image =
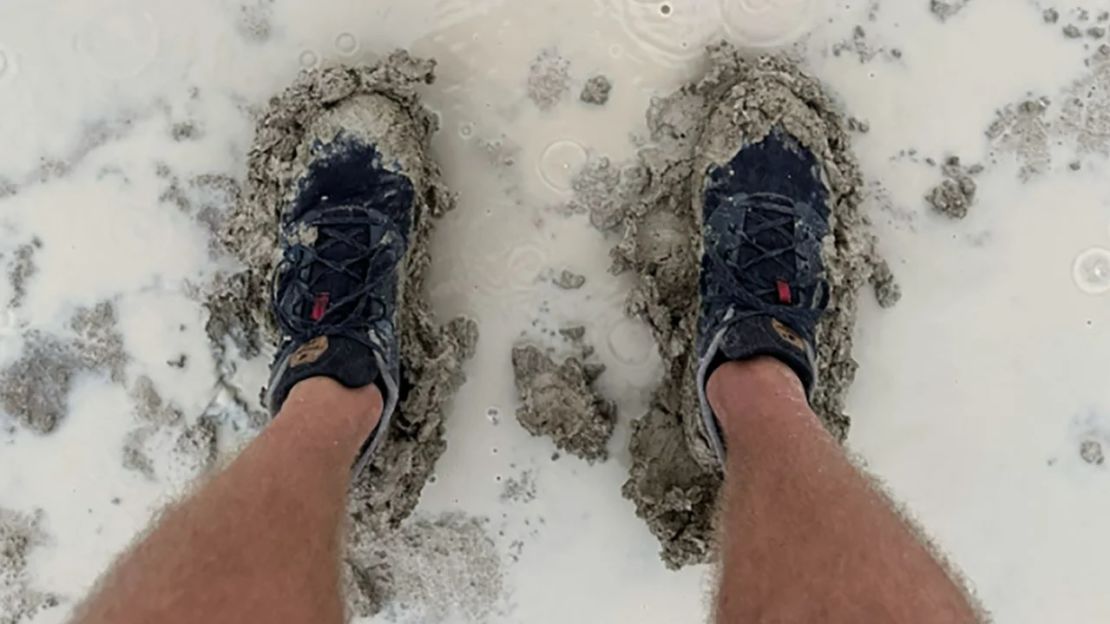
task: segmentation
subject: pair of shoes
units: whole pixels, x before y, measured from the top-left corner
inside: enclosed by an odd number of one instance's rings
[[[327,377],[353,389],[376,383],[385,398],[385,411],[356,465],[356,473],[364,467],[386,434],[397,406],[402,385],[397,327],[398,303],[413,216],[414,184],[398,164],[382,158],[380,137],[358,136],[328,125],[310,139],[312,159],[284,219],[281,235],[282,260],[275,273],[274,313],[284,337],[273,368],[268,399],[270,409],[277,414],[293,386],[310,377]],[[761,142],[743,147],[728,164],[707,172],[703,227],[704,249],[700,280],[702,302],[698,344],[704,435],[723,462],[725,450],[716,418],[704,397],[704,387],[713,371],[724,362],[762,356],[776,357],[795,370],[808,391],[814,383],[814,339],[817,323],[828,302],[828,287],[822,276],[821,244],[828,231],[827,193],[814,156],[789,135],[778,129]],[[362,106],[357,99],[339,108]],[[355,113],[339,110],[336,119]]]

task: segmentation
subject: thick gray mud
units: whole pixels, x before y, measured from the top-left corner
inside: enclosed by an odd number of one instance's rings
[[[958,157],[951,157],[942,165],[943,181],[926,194],[926,201],[935,211],[954,219],[964,219],[975,201],[978,190],[978,186],[973,177],[982,171],[982,167],[978,166],[964,167]]]
[[[581,344],[583,327],[561,330],[562,335],[575,343],[578,353],[559,361],[539,347],[525,342],[515,345],[512,351],[512,362],[516,387],[522,403],[516,414],[519,422],[532,435],[550,437],[559,449],[591,462],[607,460],[608,456],[608,445],[615,427],[617,412],[615,404],[603,398],[593,385],[604,371],[604,366],[589,363],[588,359],[593,350]]]
[[[422,105],[415,88],[433,82],[435,64],[398,51],[379,63],[361,67],[337,67],[305,73],[287,90],[273,99],[258,125],[242,199],[221,234],[222,243],[246,266],[241,272],[221,280],[210,299],[208,331],[218,356],[229,342],[245,357],[255,357],[277,342],[278,334],[270,312],[271,277],[278,255],[278,223],[308,162],[311,138],[339,128],[373,137],[384,157],[412,180],[416,192],[413,226],[400,294],[399,329],[401,338],[403,378],[402,402],[386,441],[353,488],[350,511],[356,534],[391,534],[416,506],[423,488],[445,447],[444,422],[446,405],[464,381],[463,366],[477,347],[477,324],[459,317],[440,326],[433,318],[424,293],[424,279],[430,261],[428,243],[437,219],[453,208],[454,200],[441,183],[439,167],[425,155],[438,122]],[[351,595],[352,604],[380,604],[364,595]],[[342,115],[330,113],[358,97],[358,107],[344,107]],[[354,587],[364,594],[373,591],[358,583]]]
[[[705,174],[710,166],[727,162],[741,146],[762,140],[776,125],[786,129],[819,158],[830,194],[831,232],[823,249],[833,297],[817,335],[818,382],[811,401],[815,410],[835,437],[844,441],[851,421],[844,410],[845,395],[858,370],[852,351],[858,292],[874,278],[885,287],[886,304],[897,300],[897,288],[888,272],[876,275],[876,267],[883,267],[860,209],[864,188],[858,166],[850,150],[845,120],[821,85],[786,59],[772,57],[746,58],[725,43],[711,47],[707,74],[673,94],[653,101],[647,116],[651,144],[639,153],[639,178],[646,182],[625,206],[623,240],[614,250],[615,271],[635,271],[641,280],[628,299],[628,313],[649,322],[665,365],[665,376],[645,417],[635,423],[631,445],[633,464],[624,492],[662,544],[662,558],[672,568],[709,561],[714,557],[714,520],[721,481],[715,459],[698,430],[699,406],[694,348],[699,304],[698,279],[701,238],[701,205]]]

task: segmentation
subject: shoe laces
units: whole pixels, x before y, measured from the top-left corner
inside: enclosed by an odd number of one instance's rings
[[[721,303],[751,312],[750,316],[761,315],[773,310],[776,316],[796,314],[815,323],[827,304],[827,289],[824,282],[807,269],[811,260],[803,252],[802,243],[797,236],[800,223],[792,198],[772,193],[755,193],[732,200],[743,203],[746,210],[744,226],[725,239],[733,244],[706,246],[705,255],[706,269],[718,283],[718,291],[706,295],[707,303]]]
[[[282,330],[296,342],[304,342],[323,335],[348,337],[373,348],[370,333],[378,323],[386,319],[389,306],[379,293],[386,280],[390,279],[402,259],[405,247],[404,237],[390,219],[378,211],[359,206],[343,206],[312,210],[294,222],[299,231],[316,231],[315,242],[307,245],[300,237],[285,236],[284,252],[274,276],[274,314]],[[338,283],[346,286],[344,295],[331,299],[331,292]]]

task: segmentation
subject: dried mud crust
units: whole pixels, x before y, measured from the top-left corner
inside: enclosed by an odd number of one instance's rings
[[[383,107],[351,118],[348,131],[374,136],[385,163],[394,163],[410,178],[416,190],[413,224],[400,296],[399,327],[405,390],[388,438],[354,488],[350,513],[360,530],[383,531],[396,526],[410,514],[444,447],[444,406],[464,381],[463,365],[476,349],[477,325],[460,317],[440,326],[434,320],[424,296],[424,281],[429,262],[428,244],[436,219],[453,208],[453,199],[441,184],[439,167],[425,156],[438,123],[420,102],[415,87],[434,81],[434,62],[416,59],[404,52],[396,52],[383,61],[365,67],[337,67],[305,73],[283,93],[273,99],[259,123],[250,156],[246,187],[240,202],[221,234],[222,244],[244,263],[245,271],[222,279],[209,300],[210,319],[207,329],[219,357],[228,338],[245,358],[255,357],[279,339],[271,314],[271,275],[278,255],[277,238],[279,219],[307,165],[306,137],[316,121],[351,98],[363,98],[368,107]]]
[[[633,465],[624,492],[662,544],[662,559],[672,568],[709,561],[714,556],[713,523],[721,481],[715,459],[698,430],[699,401],[695,382],[697,359],[694,349],[699,302],[698,277],[701,240],[701,205],[705,174],[710,166],[727,162],[742,145],[760,141],[777,125],[786,129],[817,155],[830,196],[831,234],[825,241],[824,256],[833,298],[818,332],[818,382],[812,397],[813,408],[838,440],[846,437],[850,421],[844,410],[844,397],[858,369],[851,353],[859,290],[871,280],[876,266],[882,267],[860,209],[864,189],[858,166],[851,152],[843,118],[822,86],[787,60],[773,57],[745,58],[725,43],[709,48],[710,66],[704,77],[651,104],[647,117],[651,145],[640,151],[639,162],[646,185],[625,207],[623,240],[613,251],[615,271],[635,271],[641,280],[628,299],[628,312],[650,324],[665,364],[665,376],[646,416],[634,424],[631,446]]]

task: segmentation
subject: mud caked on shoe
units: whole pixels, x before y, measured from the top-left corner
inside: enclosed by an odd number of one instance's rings
[[[706,398],[706,386],[711,375],[721,364],[764,356],[776,358],[794,369],[809,394],[815,382],[815,333],[829,300],[829,288],[824,276],[822,243],[829,230],[828,193],[815,155],[790,135],[776,128],[763,141],[745,146],[725,165],[711,168],[706,181],[703,210],[703,252],[699,285],[701,304],[698,332],[698,379],[701,407],[701,432],[723,466],[726,451],[718,421]]]
[[[351,389],[376,384],[383,394],[384,408],[379,424],[364,445],[353,471],[361,473],[385,437],[398,405],[401,386],[398,311],[413,216],[414,188],[410,179],[381,150],[387,137],[374,135],[404,122],[399,118],[390,123],[369,116],[401,115],[387,99],[376,96],[363,96],[344,103],[318,120],[306,133],[308,162],[291,204],[285,209],[280,236],[282,259],[275,271],[273,310],[283,337],[274,365],[266,400],[273,414],[278,413],[294,385],[313,377],[330,378]],[[390,142],[405,139],[404,133],[388,137]]]

